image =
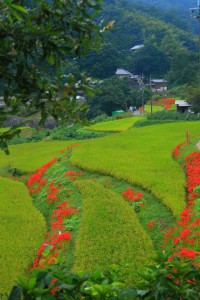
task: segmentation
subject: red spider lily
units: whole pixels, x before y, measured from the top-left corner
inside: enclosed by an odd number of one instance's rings
[[[181,251],[179,252],[179,256],[184,257],[189,259],[193,259],[197,257],[196,256],[200,254],[200,252],[195,251],[190,249],[185,248],[181,248]]]
[[[153,230],[152,229],[155,225],[156,224],[156,220],[154,220],[152,221],[147,223],[149,230]]]
[[[77,177],[82,175],[81,172],[78,172],[71,170],[65,173],[65,177],[68,177],[71,181],[72,179],[72,181],[76,179]]]
[[[165,240],[166,243],[169,243],[171,237],[173,241],[174,245],[174,252],[170,259],[171,261],[176,256],[180,257],[182,260],[187,259],[194,260],[200,253],[200,252],[196,251],[197,247],[200,242],[199,239],[200,235],[199,231],[197,227],[200,226],[200,218],[195,219],[196,213],[193,207],[198,194],[194,192],[195,188],[200,185],[200,152],[193,152],[185,158],[186,165],[187,183],[187,188],[188,192],[187,203],[184,210],[180,214],[180,219],[177,223],[175,230],[173,230]]]
[[[58,186],[57,188],[54,184],[54,182],[52,182],[49,184],[49,188],[46,189],[47,197],[47,201],[49,204],[55,202],[59,200],[57,196],[57,195],[59,191]]]
[[[36,170],[34,174],[31,175],[27,181],[27,186],[29,190],[30,193],[34,193],[39,191],[38,188],[41,185],[45,184],[47,180],[46,179],[42,179],[42,177],[47,170],[53,163],[57,162],[57,158],[55,158],[49,162],[41,167],[41,168]]]
[[[137,191],[134,191],[130,188],[129,188],[121,194],[123,198],[124,198],[130,201],[138,201],[142,198],[143,194],[140,192],[136,190]]]

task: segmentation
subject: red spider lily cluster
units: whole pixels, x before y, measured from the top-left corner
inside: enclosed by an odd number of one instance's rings
[[[174,252],[170,259],[171,260],[176,256],[182,259],[195,259],[199,256],[200,234],[199,230],[200,228],[200,218],[196,217],[195,205],[195,201],[199,193],[195,193],[194,190],[197,186],[200,186],[200,152],[194,152],[185,158],[186,163],[187,185],[188,195],[187,200],[187,204],[184,210],[180,214],[180,218],[175,228],[171,228],[165,235],[165,243],[170,243],[171,240],[173,240],[173,250]]]
[[[178,144],[173,151],[172,155],[175,159],[179,157],[180,151],[182,147],[186,145],[186,143],[184,142],[179,144]]]
[[[65,177],[67,177],[72,181],[76,180],[76,178],[82,175],[81,172],[77,172],[75,171],[71,170],[65,173]]]
[[[47,202],[50,204],[54,202],[55,202],[59,201],[59,199],[57,195],[59,191],[58,187],[55,186],[53,181],[48,185],[50,186],[46,189],[47,197]]]
[[[45,267],[49,264],[54,264],[56,263],[56,259],[59,255],[59,252],[64,248],[64,244],[65,242],[69,242],[71,238],[71,233],[67,232],[67,228],[63,225],[64,220],[67,218],[71,217],[73,214],[78,212],[78,210],[74,209],[70,206],[68,206],[69,203],[70,202],[66,201],[56,207],[58,208],[54,210],[51,217],[52,222],[51,223],[51,227],[50,232],[47,232],[45,240],[41,247],[39,249],[37,253],[37,257],[34,261],[33,264],[33,268],[41,268]],[[49,250],[49,252],[47,256],[44,252],[46,248],[47,246]]]
[[[123,198],[127,199],[129,201],[133,201],[137,202],[138,201],[143,197],[143,194],[140,192],[136,190],[137,191],[134,191],[130,188],[129,188],[121,194]]]
[[[175,104],[175,99],[162,98],[162,99],[157,100],[153,100],[152,103],[154,105],[164,106],[167,110],[170,109],[173,104]],[[147,104],[150,104],[151,102],[151,100],[147,101]]]
[[[49,162],[46,164],[45,164],[40,168],[35,171],[35,173],[30,176],[27,182],[27,186],[29,190],[30,193],[36,193],[41,190],[41,185],[45,184],[47,181],[46,179],[42,179],[42,178],[44,174],[47,170],[53,163],[57,162],[57,158],[55,158]]]
[[[154,221],[151,221],[147,223],[148,227],[149,230],[153,230],[152,229],[155,225],[156,224],[156,220],[152,220]]]
[[[38,250],[36,259],[34,260],[32,269],[37,268],[41,268],[45,267],[50,264],[55,264],[59,256],[60,251],[64,248],[66,242],[69,242],[71,239],[71,234],[68,230],[64,225],[64,221],[68,218],[73,217],[71,216],[79,211],[71,207],[68,201],[66,201],[57,205],[53,212],[51,216],[50,230],[46,233],[45,240],[41,246]],[[46,199],[48,204],[51,204],[60,201],[59,196],[59,188],[64,188],[64,186],[59,184],[56,186],[53,180],[49,185],[47,179],[43,177],[48,169],[51,165],[57,162],[57,158],[44,165],[28,178],[27,185],[29,189],[30,193],[36,193],[45,188],[45,184],[48,185],[46,189],[47,198]],[[65,177],[67,173],[71,181],[75,179],[82,174],[80,172],[76,172],[71,170],[65,174]],[[72,146],[68,146],[67,151],[71,150]],[[65,151],[61,153],[65,155]]]

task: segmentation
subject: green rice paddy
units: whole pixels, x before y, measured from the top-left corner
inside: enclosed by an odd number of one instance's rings
[[[122,132],[127,130],[133,126],[137,121],[142,119],[145,117],[135,116],[136,117],[127,118],[116,120],[99,123],[96,124],[86,128],[89,130],[105,132]]]
[[[31,267],[38,249],[43,241],[46,230],[45,222],[43,217],[36,209],[33,205],[31,198],[24,184],[5,178],[0,178],[0,253],[0,264],[1,268],[0,285],[0,292],[8,292],[19,277],[26,277],[28,273],[27,269]]]
[[[122,179],[133,184],[135,183],[148,190],[163,202],[166,206],[170,208],[176,218],[185,205],[185,176],[183,171],[178,164],[172,157],[172,152],[177,144],[183,142],[186,138],[186,130],[189,130],[191,135],[199,134],[200,128],[200,122],[181,122],[179,123],[174,123],[158,125],[153,125],[148,127],[138,128],[134,128],[126,132],[111,136],[105,137],[102,139],[91,140],[81,145],[73,151],[71,162],[79,167],[84,168],[93,172],[99,172],[111,175],[119,179]]]

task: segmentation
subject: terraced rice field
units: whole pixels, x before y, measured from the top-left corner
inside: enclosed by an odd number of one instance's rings
[[[19,276],[23,277],[27,277],[27,269],[31,266],[37,250],[44,238],[46,227],[45,221],[43,217],[36,209],[33,205],[31,198],[26,188],[23,183],[15,182],[12,180],[4,178],[0,178],[0,254],[0,264],[1,268],[0,285],[0,292],[5,291],[9,291]]]
[[[38,168],[45,163],[46,163],[59,154],[61,150],[65,149],[68,145],[77,144],[78,141],[50,141],[46,142],[42,141],[43,142],[21,144],[17,145],[13,145],[9,146],[10,155],[5,155],[5,153],[1,151],[0,154],[0,168],[6,166],[10,166],[18,169],[24,172],[28,173],[32,172]],[[78,143],[82,142],[80,141]]]
[[[101,265],[106,268],[110,263],[129,263],[129,270],[122,271],[122,275],[128,283],[135,279],[132,270],[149,263],[154,255],[154,248],[152,235],[148,232],[147,221],[155,221],[150,217],[151,209],[149,209],[139,217],[123,198],[117,192],[117,188],[109,188],[102,178],[109,174],[121,182],[124,180],[129,185],[136,185],[145,189],[155,196],[176,218],[185,206],[185,175],[177,162],[172,157],[172,152],[176,145],[186,140],[186,130],[189,130],[191,135],[199,134],[200,122],[181,122],[176,123],[149,126],[138,128],[133,128],[127,131],[92,140],[78,142],[79,146],[72,149],[71,164],[68,162],[69,156],[65,154],[55,162],[44,176],[47,180],[46,185],[42,186],[43,190],[38,193],[38,198],[34,200],[39,210],[43,206],[43,214],[49,218],[54,208],[46,202],[47,191],[53,188],[59,198],[60,203],[69,199],[69,205],[79,209],[81,218],[79,230],[75,235],[78,239],[73,241],[74,245],[70,251],[74,251],[70,263],[75,271],[81,269],[86,271]],[[16,224],[23,225],[28,231],[19,230],[19,242],[22,234],[32,234],[32,250],[40,245],[45,226],[40,214],[35,214],[32,204],[28,206],[24,205],[30,199],[23,183],[17,183],[7,179],[0,179],[0,203],[3,214],[9,216],[8,212],[15,211],[15,204],[19,202],[19,208],[22,215],[12,213],[14,217],[9,218],[8,235],[0,220],[0,231],[4,240],[3,251],[7,255],[7,248],[11,250],[10,255],[14,264],[18,261],[18,253],[23,257],[21,250],[16,253],[13,249],[13,240],[9,237],[15,235]],[[24,172],[32,172],[45,163],[60,155],[60,151],[70,145],[77,144],[77,141],[62,142],[56,141],[10,146],[10,157],[0,152],[0,168],[10,165]],[[33,255],[28,245],[24,243],[22,249],[25,254],[23,270],[30,266],[30,259]],[[69,174],[80,172],[74,166],[82,167],[82,173],[86,170],[91,172],[86,175],[90,179],[82,178],[70,178]],[[8,283],[6,290],[15,278],[4,277],[4,282]],[[24,273],[11,264],[12,269],[16,275]],[[101,131],[108,129],[107,123],[101,123]],[[114,124],[123,132],[121,120],[119,125]],[[24,213],[27,208],[33,215]],[[22,235],[23,240],[28,240],[27,235]],[[148,199],[146,195],[145,206],[148,206]],[[162,221],[167,217],[161,213]],[[10,201],[3,201],[9,196]],[[12,274],[11,268],[7,274]],[[159,244],[159,238],[155,242]],[[75,188],[80,190],[75,192]],[[71,196],[72,192],[76,196]],[[100,174],[95,177],[96,173]]]
[[[144,119],[144,117],[136,116],[135,117],[127,118],[116,120],[99,123],[96,124],[86,128],[89,130],[104,132],[121,132],[126,131],[130,128],[139,120]]]
[[[200,122],[181,122],[179,123],[163,124],[140,128],[134,128],[126,132],[100,139],[92,140],[81,145],[73,151],[71,162],[79,167],[84,168],[93,172],[100,172],[105,174],[109,174],[117,178],[134,184],[135,183],[143,187],[151,192],[170,208],[176,218],[185,205],[185,176],[183,171],[178,164],[172,157],[172,152],[175,146],[186,139],[186,130],[190,130],[191,135],[199,134],[200,128]]]

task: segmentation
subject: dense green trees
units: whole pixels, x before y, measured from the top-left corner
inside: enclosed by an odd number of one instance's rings
[[[133,101],[133,93],[130,87],[130,83],[128,79],[127,78],[121,79],[116,76],[111,77],[99,82],[99,84],[97,85],[99,92],[96,96],[91,99],[90,102],[91,105],[89,111],[89,117],[95,117],[100,114],[105,113],[109,115],[111,115],[112,111],[121,109],[122,110],[127,111],[129,106],[135,104]]]
[[[113,0],[112,1],[104,0],[102,12],[98,17],[97,13],[100,9],[100,0],[63,1],[63,0],[43,1],[7,1],[0,1],[2,13],[0,17],[1,40],[0,49],[0,80],[1,94],[4,98],[10,113],[15,112],[20,105],[24,105],[26,110],[41,109],[43,122],[48,115],[52,115],[59,123],[70,118],[79,120],[78,112],[83,104],[76,101],[76,94],[93,95],[90,79],[81,74],[85,72],[90,76],[103,80],[105,86],[110,90],[109,80],[104,80],[110,78],[111,83],[117,68],[122,67],[134,74],[149,76],[160,78],[166,78],[171,85],[182,84],[193,84],[197,71],[197,40],[178,17],[173,13],[165,12],[137,2]],[[107,94],[107,99],[102,100],[105,89],[103,86],[103,94],[98,95],[88,102],[93,103],[89,111],[96,110],[90,114],[95,116],[97,111],[109,113],[114,109],[122,106],[123,101],[129,104],[129,96],[123,92],[124,100],[118,89],[123,89],[120,85],[114,87],[113,99]],[[96,24],[104,20],[115,20],[115,30],[105,32],[102,47],[98,48],[100,44],[100,28]],[[143,48],[135,51],[129,50],[136,44],[144,44]]]
[[[76,98],[77,93],[82,91],[91,94],[91,89],[88,84],[88,79],[82,77],[80,73],[78,80],[67,72],[65,80],[65,89],[60,79],[62,75],[60,65],[67,57],[71,58],[84,55],[88,52],[90,48],[95,48],[100,40],[100,29],[94,21],[96,14],[100,9],[101,0],[82,0],[78,2],[74,0],[32,1],[19,0],[19,1],[6,0],[0,2],[0,36],[1,40],[0,47],[0,79],[1,93],[6,104],[6,110],[1,107],[1,123],[7,114],[17,113],[21,106],[25,106],[27,110],[36,109],[41,111],[42,119],[42,123],[50,115],[54,117],[57,121],[64,121],[69,118],[76,119],[80,119],[77,113],[83,105],[79,102],[77,105]],[[14,133],[0,135],[1,147],[6,149],[6,138],[10,138]]]

